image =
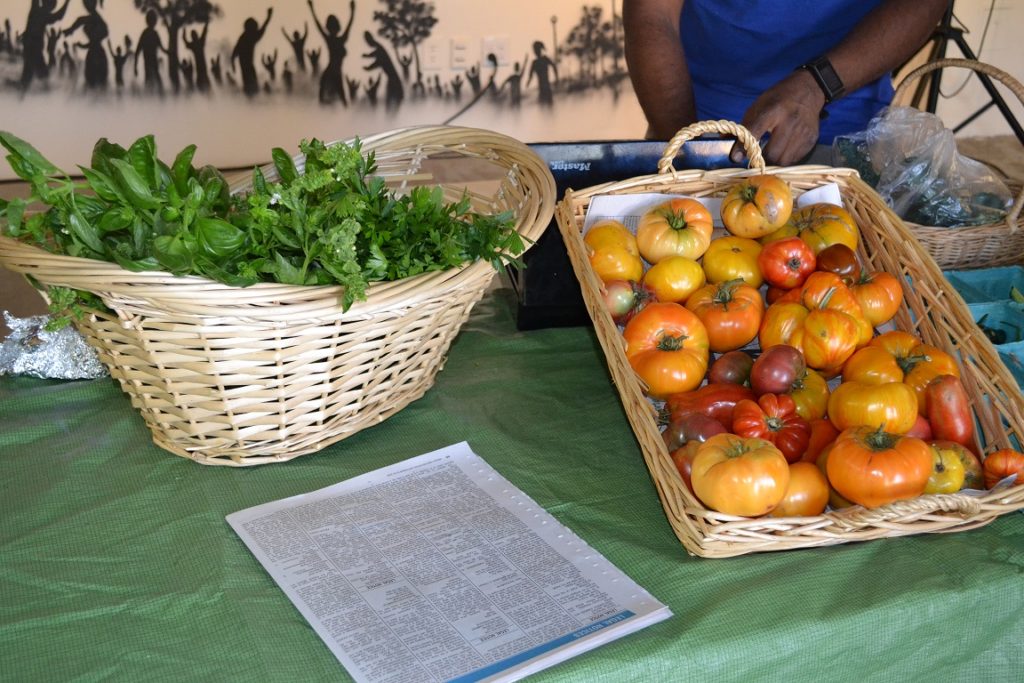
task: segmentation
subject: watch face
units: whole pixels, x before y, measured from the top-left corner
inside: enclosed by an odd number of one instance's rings
[[[805,66],[812,74],[825,95],[827,102],[830,102],[843,94],[844,90],[843,84],[841,80],[831,64],[826,58],[820,58],[812,62]]]

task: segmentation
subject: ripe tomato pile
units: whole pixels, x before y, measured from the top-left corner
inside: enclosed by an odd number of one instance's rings
[[[662,436],[686,485],[707,508],[736,516],[808,516],[855,504],[871,508],[925,494],[990,487],[1012,473],[1024,485],[1024,454],[1008,449],[980,457],[971,409],[955,358],[912,334],[886,325],[903,304],[903,288],[894,274],[863,269],[856,253],[860,231],[850,212],[825,202],[794,209],[792,189],[778,176],[764,175],[741,180],[729,189],[720,208],[726,235],[714,237],[712,213],[695,198],[671,198],[645,211],[635,233],[617,220],[602,220],[583,236],[591,266],[602,281],[605,305],[622,332],[627,360],[663,417]]]

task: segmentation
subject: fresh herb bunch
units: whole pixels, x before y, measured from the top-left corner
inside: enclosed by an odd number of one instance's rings
[[[392,193],[375,173],[374,155],[363,156],[359,142],[329,146],[317,140],[301,142],[300,149],[306,157],[304,172],[300,174],[290,156],[278,147],[271,151],[278,178],[272,183],[256,167],[251,190],[231,197],[225,177],[213,166],[193,167],[194,144],[183,149],[169,166],[158,158],[153,135],[138,138],[127,150],[102,138],[94,147],[90,167],[78,166],[84,180],[73,180],[28,143],[9,133],[0,132],[0,142],[15,173],[31,185],[31,197],[0,202],[5,233],[56,253],[114,262],[131,271],[162,270],[178,275],[198,275],[236,287],[264,281],[303,285],[343,284],[343,308],[364,299],[370,282],[403,278],[427,271],[447,269],[484,258],[496,267],[515,262],[525,248],[508,211],[497,215],[472,214],[468,198],[446,204],[440,188],[416,187],[403,196]],[[96,306],[96,298],[88,294],[51,296],[62,308],[60,316]],[[37,204],[45,210],[30,211]]]

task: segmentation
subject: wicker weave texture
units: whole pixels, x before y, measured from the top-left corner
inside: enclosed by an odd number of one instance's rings
[[[906,222],[923,246],[943,269],[964,269],[981,268],[1018,263],[1024,260],[1024,221],[1021,217],[1021,212],[1024,207],[1024,179],[1010,179],[1008,184],[1015,197],[1014,203],[1003,222],[989,225],[958,228],[928,226]],[[973,60],[948,58],[929,62],[915,69],[902,79],[897,89],[895,98],[901,98],[921,77],[945,68],[963,68],[989,76],[1007,87],[1024,104],[1024,85],[1008,73],[991,65]]]
[[[117,316],[96,312],[78,326],[145,420],[158,446],[202,464],[239,466],[281,462],[316,451],[383,420],[423,395],[433,384],[451,342],[497,272],[489,263],[478,263],[370,286],[367,299],[342,312],[339,288],[260,284],[241,289],[194,277],[181,278],[158,272],[132,273],[109,263],[51,254],[8,238],[0,238],[0,263],[44,283],[96,292]],[[537,239],[550,222],[555,199],[555,183],[546,164],[524,144],[494,132],[458,127],[421,127],[394,131],[362,139],[364,152],[374,151],[380,172],[397,191],[415,183],[437,184],[428,168],[431,161],[485,163],[493,190],[469,192],[474,211],[490,213],[512,210],[518,231],[529,243]],[[467,183],[439,184],[452,201],[467,192]],[[248,189],[243,181],[233,186],[235,192]],[[272,179],[273,166],[262,169]]]
[[[707,509],[684,485],[661,437],[654,404],[646,398],[641,383],[625,358],[625,341],[603,303],[601,281],[590,267],[581,233],[590,199],[598,195],[652,192],[700,197],[723,196],[733,183],[760,170],[675,171],[663,164],[665,172],[568,192],[556,208],[555,215],[613,379],[672,528],[689,554],[714,558],[932,532],[961,531],[984,525],[999,515],[1024,508],[1024,485],[975,496],[964,493],[924,496],[870,510],[856,506],[805,518],[745,518],[726,515]],[[862,233],[858,253],[867,270],[884,270],[900,276],[905,300],[895,319],[897,327],[917,334],[925,341],[953,354],[961,361],[962,373],[986,452],[1024,442],[1024,400],[1016,382],[974,320],[961,296],[945,282],[942,272],[905,225],[852,170],[815,166],[764,169],[788,182],[796,195],[830,182],[839,185],[845,206],[855,217]],[[701,122],[680,132],[683,138],[737,125],[718,121],[713,128]]]

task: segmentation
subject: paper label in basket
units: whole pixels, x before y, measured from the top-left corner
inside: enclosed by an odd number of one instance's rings
[[[671,616],[669,610],[461,443],[413,458],[323,489],[229,514],[226,519],[356,681],[514,681]]]

